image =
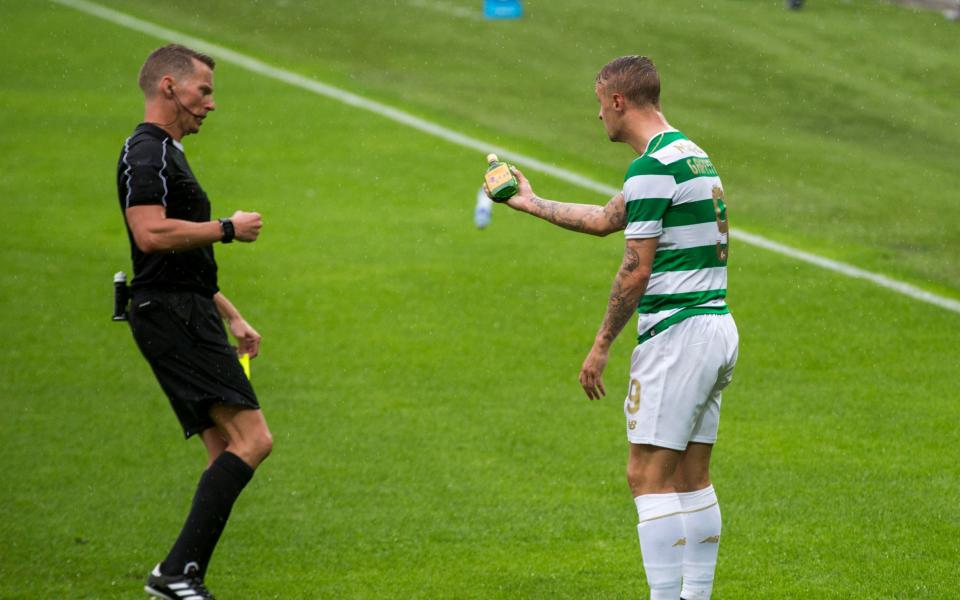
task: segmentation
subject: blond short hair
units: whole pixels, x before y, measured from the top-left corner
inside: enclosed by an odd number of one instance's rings
[[[646,56],[631,55],[618,58],[610,62],[601,69],[596,78],[596,84],[604,86],[607,92],[619,92],[628,100],[640,106],[650,105],[659,108],[660,104],[660,84],[659,75],[653,61]]]

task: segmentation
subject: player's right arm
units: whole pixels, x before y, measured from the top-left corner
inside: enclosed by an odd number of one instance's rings
[[[561,202],[540,198],[533,191],[529,182],[515,166],[513,172],[519,183],[519,192],[505,203],[513,208],[535,216],[566,229],[598,236],[605,236],[613,232],[623,230],[626,225],[626,215],[624,198],[622,193],[617,194],[605,205],[580,204]]]
[[[219,221],[197,222],[167,218],[165,208],[159,204],[141,204],[125,208],[126,220],[138,248],[145,254],[184,251],[213,244],[223,239],[223,230]],[[230,217],[234,225],[236,241],[252,242],[257,239],[262,223],[261,215],[254,212],[237,211]]]
[[[126,221],[137,247],[146,254],[184,251],[210,245],[223,239],[224,233],[219,221],[197,222],[168,218],[166,212],[166,203],[168,195],[167,168],[167,144],[158,140],[142,138],[138,140],[130,138],[125,145],[121,161],[122,170],[118,175],[118,183]],[[236,211],[231,218],[235,231],[234,236],[238,241],[251,242],[257,239],[262,223],[259,213]]]

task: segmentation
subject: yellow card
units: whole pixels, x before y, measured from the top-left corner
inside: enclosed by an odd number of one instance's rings
[[[250,358],[248,353],[244,353],[243,355],[239,356],[239,361],[248,380],[250,380],[251,376],[250,363]]]

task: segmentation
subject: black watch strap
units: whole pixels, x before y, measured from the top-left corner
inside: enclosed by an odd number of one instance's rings
[[[227,218],[220,218],[219,222],[221,226],[222,234],[221,243],[231,243],[235,238],[235,228],[231,219]]]

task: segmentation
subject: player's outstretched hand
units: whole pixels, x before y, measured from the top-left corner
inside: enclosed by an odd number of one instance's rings
[[[602,379],[602,375],[608,359],[608,351],[594,346],[584,361],[580,372],[579,379],[580,383],[590,400],[596,400],[606,395]]]
[[[523,206],[531,202],[535,195],[529,181],[517,167],[511,165],[511,171],[517,179],[518,183],[518,193],[505,202],[513,208],[522,210]]]
[[[262,225],[262,218],[260,214],[256,212],[246,212],[237,210],[231,217],[235,231],[235,239],[242,242],[252,242],[257,239]]]
[[[238,355],[249,354],[250,358],[254,358],[258,355],[261,338],[260,334],[242,318],[237,317],[229,321],[229,326],[231,333],[237,341],[237,347]]]

